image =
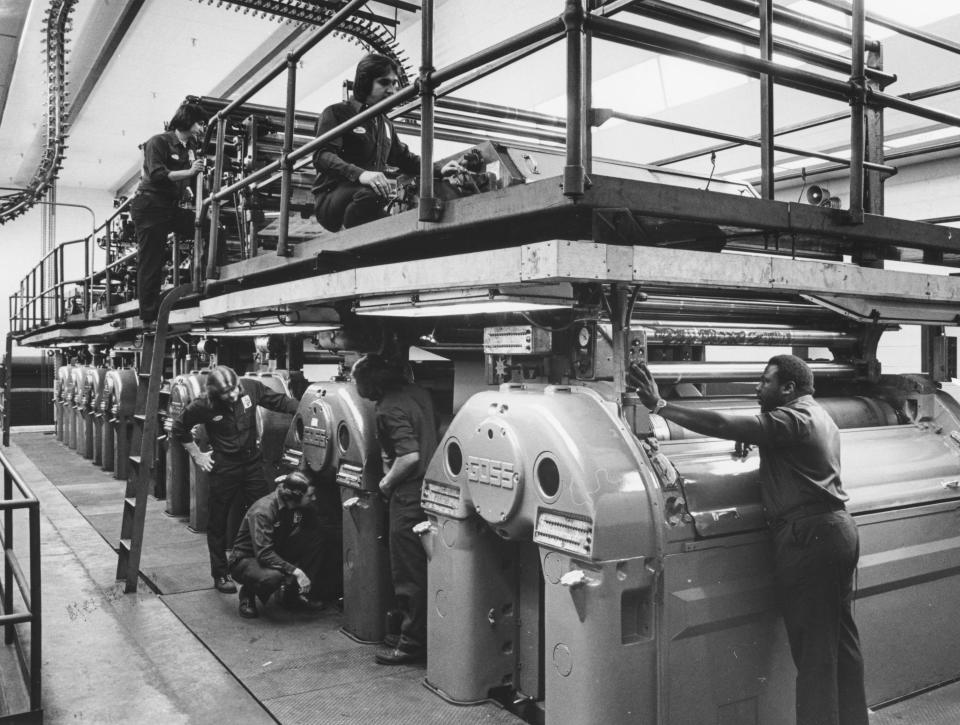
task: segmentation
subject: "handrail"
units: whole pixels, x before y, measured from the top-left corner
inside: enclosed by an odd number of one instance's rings
[[[0,596],[2,600],[0,623],[4,628],[4,643],[15,647],[23,677],[29,691],[31,721],[42,722],[41,690],[42,642],[40,537],[39,501],[4,452],[0,451],[0,464],[3,468],[4,488],[0,508],[3,513],[3,526],[0,530],[0,543],[4,551],[4,573]],[[29,579],[25,575],[14,548],[14,510],[26,509],[28,513],[29,559]],[[28,623],[30,627],[28,653],[16,624]],[[24,606],[22,611],[15,611],[14,594],[15,582]],[[20,498],[14,500],[14,488]]]
[[[879,89],[896,77],[882,68],[879,42],[865,37],[864,14],[860,0],[849,6],[836,0],[815,0],[855,15],[849,29],[773,6],[773,0],[707,0],[703,3],[746,14],[766,12],[774,23],[798,28],[817,37],[850,44],[851,59],[818,49],[815,44],[786,41],[774,35],[768,21],[758,33],[711,13],[689,11],[674,0],[609,0],[557,0],[561,14],[440,68],[433,69],[433,3],[421,4],[421,68],[416,81],[329,131],[293,147],[297,60],[344,24],[364,0],[345,0],[304,43],[275,62],[241,95],[232,99],[213,115],[203,145],[217,133],[216,169],[206,195],[196,194],[194,285],[215,280],[219,273],[218,237],[221,204],[238,191],[280,181],[280,213],[277,255],[287,255],[291,174],[325,143],[383,112],[393,117],[419,109],[424,172],[432,159],[434,138],[450,138],[443,110],[505,113],[500,106],[441,98],[464,85],[560,40],[565,40],[567,106],[565,118],[554,120],[539,114],[526,114],[524,121],[564,128],[566,157],[562,193],[575,199],[589,186],[588,172],[593,159],[587,120],[612,113],[623,119],[727,141],[717,150],[735,145],[760,146],[769,167],[773,151],[800,154],[851,169],[850,221],[855,224],[862,215],[864,199],[874,203],[879,193],[873,186],[895,171],[875,145],[882,130],[880,115],[886,107],[948,125],[960,126],[960,116],[917,103],[919,98],[957,88],[956,84],[898,96],[888,95]],[[765,107],[760,138],[738,136],[590,107],[591,43],[600,39],[681,57],[850,104],[855,112],[850,137],[855,146],[848,161],[839,156],[773,143],[772,139],[789,130],[773,128],[772,97]],[[245,176],[225,177],[223,167],[226,119],[283,72],[288,75],[282,145],[279,157]],[[84,241],[75,239],[46,254],[10,299],[11,328],[19,334],[37,322],[49,322],[39,305],[54,297],[59,322],[65,285],[63,257],[64,245]],[[770,51],[758,57],[722,49],[688,38],[678,31],[688,27],[786,51],[822,67],[842,71],[849,67],[850,78],[842,79],[772,61]],[[108,233],[105,268],[83,276],[85,310],[93,308],[91,287],[104,279],[110,305],[110,274],[130,258],[111,259],[112,235]],[[674,27],[665,31],[610,19],[619,12],[647,13]],[[911,38],[958,53],[960,45],[898,24],[894,29]],[[422,179],[421,222],[439,221],[442,209],[430,199],[430,179]],[[203,242],[200,228],[206,213],[210,215],[206,270],[201,269]],[[85,241],[91,250],[97,233],[115,222],[121,208]],[[703,149],[654,163],[660,166],[704,153]],[[41,269],[52,259],[55,267],[52,281],[45,280]],[[848,113],[804,123],[806,127],[852,115]],[[772,194],[773,172],[767,171],[764,192]],[[865,139],[859,131],[865,124],[870,127]],[[866,21],[884,20],[866,12]],[[484,131],[483,123],[466,126]]]

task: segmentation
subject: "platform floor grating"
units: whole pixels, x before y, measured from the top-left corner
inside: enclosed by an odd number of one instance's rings
[[[270,605],[260,607],[261,617],[251,621],[237,616],[237,596],[217,593],[209,576],[205,536],[189,531],[184,520],[165,515],[163,501],[149,500],[141,571],[186,635],[196,638],[225,670],[278,722],[288,724],[388,723],[392,725],[418,724],[509,725],[523,722],[493,705],[458,707],[446,703],[421,685],[426,670],[421,666],[385,667],[374,664],[375,647],[358,644],[339,632],[342,616],[335,610],[314,614],[291,612]],[[16,432],[13,443],[103,538],[97,554],[110,556],[119,534],[124,484],[56,440],[52,433]],[[223,702],[215,722],[248,722],[249,708],[232,712],[233,701]],[[164,671],[179,669],[175,652],[169,652],[168,661],[153,664],[158,670],[154,688],[171,679]],[[124,722],[158,722],[146,712]],[[45,637],[70,635],[46,631]]]

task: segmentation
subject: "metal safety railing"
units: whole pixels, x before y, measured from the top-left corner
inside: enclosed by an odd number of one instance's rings
[[[22,675],[29,693],[29,712],[14,714],[3,713],[0,722],[15,714],[17,722],[42,722],[41,689],[41,641],[42,637],[40,535],[39,501],[4,453],[0,450],[0,464],[3,468],[3,497],[0,501],[0,509],[3,513],[3,524],[0,530],[0,541],[4,554],[1,600],[0,625],[4,626],[4,644],[15,648]],[[18,509],[27,511],[28,561],[29,578],[25,573],[15,549],[15,513]],[[26,641],[17,625],[29,624],[29,636]]]
[[[129,212],[129,200],[124,202],[89,236],[60,243],[43,257],[22,279],[17,291],[9,297],[8,310],[11,331],[15,336],[66,321],[72,313],[87,316],[98,303],[109,311],[112,292],[117,282],[118,271],[122,266],[136,263],[136,251],[122,252],[128,245],[123,244],[122,226]],[[72,264],[81,254],[70,254],[76,247],[82,255],[82,264]],[[82,275],[77,277],[74,268],[82,266]],[[70,287],[75,288],[75,294],[69,294]]]
[[[212,142],[216,148],[213,172],[205,191],[202,177],[197,180],[192,280],[198,293],[219,279],[221,212],[233,194],[279,180],[281,185],[276,254],[289,257],[292,173],[325,143],[377,115],[405,116],[421,133],[420,222],[432,223],[442,219],[442,204],[435,196],[432,171],[435,138],[450,138],[448,130],[435,125],[444,120],[444,108],[503,119],[504,108],[482,103],[465,109],[462,101],[447,98],[452,92],[557,43],[565,43],[566,113],[558,123],[521,115],[532,140],[544,141],[544,125],[555,130],[547,139],[565,155],[561,194],[574,200],[587,190],[593,161],[592,128],[610,117],[724,141],[723,145],[653,162],[657,167],[736,146],[756,146],[760,152],[760,197],[773,199],[775,152],[816,159],[820,168],[849,169],[848,223],[859,224],[865,212],[883,213],[883,179],[897,171],[885,161],[883,111],[888,108],[942,124],[960,127],[960,117],[922,104],[918,100],[958,88],[957,84],[895,97],[882,90],[897,78],[883,68],[881,44],[864,36],[867,19],[910,38],[948,52],[960,53],[959,44],[865,12],[864,1],[815,0],[851,15],[848,28],[775,6],[773,0],[708,0],[704,3],[759,19],[759,28],[662,0],[563,0],[561,14],[439,69],[434,68],[434,0],[421,0],[421,65],[415,82],[329,131],[295,148],[296,87],[300,58],[357,13],[365,0],[341,2],[338,10],[301,45],[289,53],[211,118],[203,148]],[[593,108],[592,92],[594,41],[605,41],[697,62],[760,80],[759,135],[748,137],[624,113],[616,109]],[[244,175],[224,175],[224,147],[228,118],[268,84],[286,73],[286,97],[282,147],[277,159]],[[791,131],[774,125],[773,89],[776,84],[846,104],[850,108],[827,119],[815,119],[790,128],[808,127],[849,117],[850,157],[776,143],[776,137]],[[52,283],[34,269],[11,302],[12,329],[19,334],[52,320],[41,312],[45,298],[62,306],[64,270],[54,264]],[[110,300],[110,275],[122,261],[109,259],[105,271],[83,276],[83,306],[88,312],[92,306],[91,286],[105,274],[108,304]],[[690,38],[690,30],[743,45],[742,53]],[[625,12],[656,20],[657,26],[631,24],[612,17]],[[820,40],[845,44],[851,48],[849,57],[815,47]],[[803,32],[815,39],[804,43],[774,33],[775,26]],[[773,59],[776,53],[808,64],[803,69]],[[209,229],[205,243],[201,231]]]

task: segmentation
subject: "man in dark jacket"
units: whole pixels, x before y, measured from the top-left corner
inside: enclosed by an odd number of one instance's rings
[[[375,402],[376,429],[384,460],[385,474],[379,485],[381,493],[389,499],[389,538],[391,573],[398,608],[402,614],[400,638],[396,646],[379,651],[376,655],[377,663],[390,665],[421,661],[426,654],[427,614],[427,563],[425,551],[413,527],[426,520],[421,504],[421,489],[425,470],[437,446],[437,432],[432,402],[427,391],[406,381],[398,369],[376,354],[369,354],[354,363],[352,374],[360,396]]]
[[[245,516],[235,539],[229,560],[230,572],[239,584],[239,613],[241,617],[254,618],[258,616],[256,597],[265,604],[274,592],[281,590],[281,605],[299,607],[312,611],[321,611],[325,605],[320,599],[323,587],[320,580],[325,554],[322,537],[316,527],[316,517],[313,508],[316,498],[315,486],[304,473],[294,472],[277,479],[278,489],[254,502]]]
[[[646,366],[634,363],[629,370],[628,383],[635,387],[641,403],[668,420],[705,435],[759,445],[760,460],[761,502],[773,538],[776,592],[797,671],[796,688],[797,725],[867,725],[868,720],[864,684],[864,669],[857,629],[852,616],[853,580],[859,556],[859,538],[856,524],[844,508],[848,499],[840,479],[840,433],[835,423],[813,397],[813,375],[807,363],[792,355],[779,355],[770,359],[755,390],[762,410],[758,416],[735,416],[662,400],[657,385]]]
[[[315,213],[319,222],[330,231],[338,231],[342,227],[352,227],[386,216],[385,206],[391,190],[390,183],[384,173],[387,165],[399,168],[401,172],[414,175],[419,174],[420,160],[397,137],[392,125],[384,114],[379,114],[336,138],[330,139],[319,147],[312,158],[318,174],[312,189],[316,197]],[[321,113],[316,132],[318,136],[348,121],[362,110],[383,100],[399,89],[398,68],[392,59],[382,55],[368,54],[357,65],[352,96],[350,100],[329,106]]]
[[[205,121],[205,115],[198,105],[186,103],[179,107],[169,124],[168,132],[153,136],[142,145],[143,157],[139,186],[130,207],[138,242],[137,287],[141,319],[146,325],[156,321],[168,234],[174,232],[185,237],[193,235],[194,213],[180,207],[180,202],[190,181],[204,169],[204,160],[196,154],[197,141]]]
[[[298,408],[297,401],[281,393],[274,392],[254,378],[239,378],[233,369],[220,365],[210,371],[206,379],[207,396],[191,402],[172,423],[171,435],[182,444],[200,468],[211,473],[207,538],[212,574],[217,590],[227,593],[236,592],[236,587],[229,575],[226,558],[226,533],[228,513],[236,496],[242,493],[245,507],[249,506],[269,492],[257,439],[256,410],[258,405],[273,411],[294,414]],[[203,452],[193,439],[191,431],[198,424],[205,425],[213,451]]]

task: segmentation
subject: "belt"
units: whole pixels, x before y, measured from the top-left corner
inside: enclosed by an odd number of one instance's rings
[[[843,502],[837,501],[826,501],[799,505],[788,510],[769,520],[768,524],[771,529],[778,529],[787,524],[803,518],[839,511],[845,510],[845,506]]]

